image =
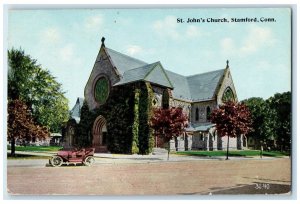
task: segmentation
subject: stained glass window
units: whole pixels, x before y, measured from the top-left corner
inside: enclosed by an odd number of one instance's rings
[[[229,87],[227,87],[223,94],[222,99],[223,102],[230,101],[234,101],[235,100],[233,92],[231,88]]]
[[[98,79],[95,85],[95,91],[94,95],[95,99],[98,103],[103,104],[105,103],[107,98],[108,98],[109,92],[109,84],[108,80],[104,77],[102,77]]]

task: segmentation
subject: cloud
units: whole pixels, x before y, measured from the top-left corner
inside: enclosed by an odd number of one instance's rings
[[[103,17],[100,15],[94,15],[96,16],[91,16],[85,19],[84,27],[87,29],[91,30],[98,29],[103,25]]]
[[[70,60],[75,59],[74,54],[74,45],[70,44],[65,45],[64,47],[60,48],[59,53],[60,56],[62,60],[67,61],[72,61]]]
[[[58,29],[58,28],[53,27],[49,27],[42,31],[42,33],[41,37],[44,42],[49,43],[58,43],[61,39],[61,35]]]
[[[134,55],[142,52],[143,51],[142,47],[135,45],[129,45],[126,50],[126,53],[130,55]]]
[[[199,27],[192,25],[191,25],[187,27],[186,34],[187,37],[192,37],[190,38],[194,37],[198,37],[202,35],[202,33]]]
[[[244,52],[246,54],[250,54],[255,52],[260,48],[264,46],[272,46],[275,42],[276,41],[270,28],[255,26],[251,26],[248,32],[248,34],[244,40],[243,45],[240,49],[240,51]]]
[[[272,46],[276,43],[276,40],[273,34],[271,29],[266,27],[260,27],[255,25],[249,27],[247,32],[248,34],[242,39],[240,43],[233,39],[228,37],[221,39],[220,44],[221,50],[221,54],[228,56],[239,55],[244,57],[249,55],[254,54],[257,52]]]
[[[153,24],[153,28],[156,33],[160,36],[173,39],[174,40],[189,38],[195,38],[201,36],[206,35],[208,34],[204,32],[197,26],[193,25],[189,25],[187,26],[182,24],[178,24],[177,21],[177,17],[173,16],[166,16],[164,19],[155,21]]]
[[[154,22],[153,27],[156,32],[157,33],[162,36],[170,37],[175,40],[179,38],[180,36],[179,32],[177,28],[178,27],[177,22],[177,18],[174,16],[166,16],[163,20],[159,20]]]
[[[221,45],[221,51],[224,56],[224,54],[233,55],[236,49],[235,46],[234,42],[232,38],[225,38],[223,39],[222,39],[220,43]]]

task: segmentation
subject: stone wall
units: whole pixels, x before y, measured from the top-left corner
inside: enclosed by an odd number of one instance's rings
[[[183,135],[176,138],[177,139],[172,139],[170,142],[170,150],[173,151],[187,151],[192,150],[193,138],[193,136],[187,134],[183,134]]]
[[[212,100],[211,101],[207,101],[194,103],[192,105],[191,118],[191,122],[196,125],[198,125],[202,123],[206,123],[210,121],[207,120],[207,107],[210,107],[211,113],[215,108],[216,110],[217,106],[216,101]],[[199,118],[197,122],[196,118],[196,111],[197,107],[199,111]]]
[[[190,112],[191,107],[191,103],[179,100],[172,98],[170,98],[170,107],[179,107],[183,108],[183,110],[187,115],[190,122],[191,120],[190,116],[191,117],[190,113],[191,111]]]
[[[94,86],[98,79],[103,76],[107,78],[110,82],[110,92],[111,90],[113,85],[119,81],[120,79],[116,70],[111,63],[108,56],[105,51],[105,49],[101,48],[99,52],[93,68],[89,78],[85,87],[84,93],[85,99],[86,100],[89,107],[89,110],[93,110],[99,107],[100,105],[96,101],[94,97]]]
[[[202,132],[204,133],[195,132],[193,136],[186,135],[185,137],[181,136],[176,139],[177,140],[173,139],[170,141],[170,149],[173,151],[180,151],[199,150],[207,151],[226,150],[227,148],[227,137],[220,137],[217,135],[210,132]],[[229,140],[229,149],[232,150],[236,150],[245,149],[245,147],[243,147],[242,142],[240,137],[234,138],[230,137]]]

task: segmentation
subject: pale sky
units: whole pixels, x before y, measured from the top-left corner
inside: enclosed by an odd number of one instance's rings
[[[184,75],[191,75],[225,68],[227,59],[229,60],[229,64],[239,100],[254,97],[261,97],[265,99],[275,94],[291,90],[291,14],[289,9],[281,8],[275,8],[271,9],[261,8],[248,9],[244,8],[212,8],[208,9],[80,9],[42,10],[10,10],[8,16],[8,48],[21,48],[41,65],[52,73],[62,85],[71,109],[75,103],[76,97],[84,97],[84,88],[92,69],[101,44],[101,37],[105,36],[105,46],[149,63],[160,61],[165,69]],[[230,22],[231,18],[247,18],[274,18],[277,22],[219,23],[177,23],[177,18],[181,18],[185,21],[189,18],[227,18]]]

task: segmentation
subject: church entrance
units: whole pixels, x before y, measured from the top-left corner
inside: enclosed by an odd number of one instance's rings
[[[93,139],[92,144],[95,149],[95,152],[107,152],[107,129],[106,122],[105,118],[101,115],[99,116],[98,116],[94,122],[93,127]]]

